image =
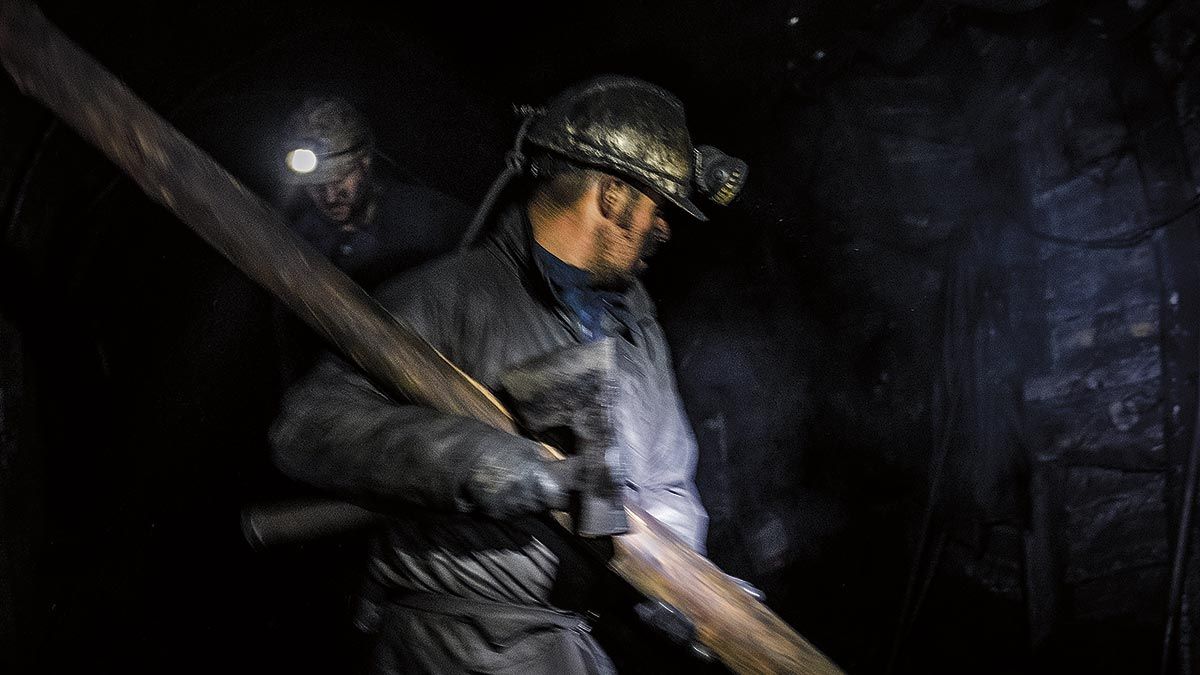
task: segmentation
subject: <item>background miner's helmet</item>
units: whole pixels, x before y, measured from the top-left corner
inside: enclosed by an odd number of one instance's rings
[[[313,97],[305,100],[291,116],[289,141],[285,159],[288,175],[294,182],[302,184],[322,184],[340,179],[362,158],[370,155],[373,149],[373,135],[364,117],[345,100],[334,97]]]
[[[526,138],[530,144],[587,165],[630,178],[657,192],[695,218],[708,220],[690,198],[695,159],[693,146],[687,129],[683,105],[675,96],[660,87],[633,78],[609,75],[592,79],[563,92],[547,104],[544,111],[529,127]]]

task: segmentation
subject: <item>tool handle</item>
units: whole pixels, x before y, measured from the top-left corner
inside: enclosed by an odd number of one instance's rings
[[[253,548],[260,550],[276,545],[302,542],[334,535],[365,529],[383,520],[384,516],[356,505],[327,498],[314,497],[267,504],[256,504],[245,507],[241,514],[241,524],[244,537]]]

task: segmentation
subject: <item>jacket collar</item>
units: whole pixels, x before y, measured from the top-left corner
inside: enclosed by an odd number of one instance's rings
[[[561,302],[555,294],[544,269],[537,257],[533,253],[533,243],[532,228],[523,204],[518,201],[507,204],[500,213],[489,243],[496,247],[506,261],[515,267],[525,286],[529,289],[536,299],[548,306],[561,306]]]
[[[534,242],[531,225],[523,201],[517,200],[508,203],[500,212],[494,225],[493,234],[489,237],[490,245],[495,246],[503,257],[516,268],[526,286],[536,298],[547,306],[565,310],[565,306],[556,293],[538,256],[533,253]],[[640,281],[636,281],[632,287],[624,293],[626,306],[636,317],[640,318],[653,313],[653,306]]]

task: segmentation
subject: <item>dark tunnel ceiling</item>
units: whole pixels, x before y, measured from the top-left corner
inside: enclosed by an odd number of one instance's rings
[[[1141,26],[1164,3],[1159,0],[1088,2],[1077,0],[822,0],[803,2],[775,0],[750,4],[726,0],[708,0],[687,3],[609,2],[600,7],[587,3],[345,3],[322,2],[248,3],[220,0],[162,3],[146,1],[117,3],[44,2],[47,14],[153,104],[168,105],[191,95],[198,83],[217,78],[270,51],[275,44],[321,33],[372,34],[383,39],[421,43],[461,77],[465,85],[502,102],[540,99],[566,82],[600,71],[626,72],[659,81],[679,92],[694,110],[712,110],[713,120],[697,119],[700,129],[711,125],[739,137],[715,140],[747,143],[774,98],[787,91],[813,94],[852,62],[865,60],[885,69],[901,68],[914,59],[939,31],[953,30],[957,19],[1018,27],[1028,21],[1085,25],[1118,37]]]

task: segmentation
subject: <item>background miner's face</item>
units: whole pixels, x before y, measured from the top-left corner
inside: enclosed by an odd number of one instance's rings
[[[334,180],[321,184],[306,186],[306,190],[314,203],[326,218],[338,224],[346,223],[357,213],[365,200],[370,159],[367,157],[354,164],[348,172]]]

